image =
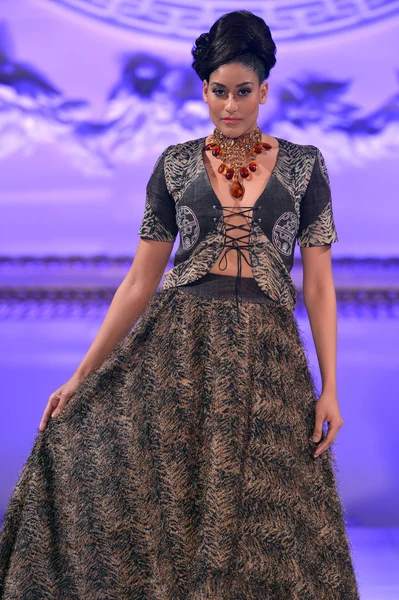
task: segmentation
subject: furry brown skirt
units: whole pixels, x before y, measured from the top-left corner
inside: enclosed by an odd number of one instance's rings
[[[238,320],[234,298],[204,296],[176,287],[154,293],[136,324],[103,363],[83,381],[57,419],[51,419],[43,432],[39,432],[10,498],[0,535],[0,600],[360,600],[343,509],[337,486],[337,464],[331,447],[314,459],[315,388],[295,315],[282,306],[248,300],[241,302]]]

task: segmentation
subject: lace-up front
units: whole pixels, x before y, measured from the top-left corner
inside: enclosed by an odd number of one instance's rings
[[[249,242],[249,237],[251,229],[251,224],[254,217],[253,213],[260,208],[260,206],[240,207],[240,210],[236,210],[236,207],[218,205],[214,204],[213,209],[222,211],[222,215],[224,220],[225,232],[225,241],[223,253],[218,263],[219,269],[223,271],[228,267],[227,256],[230,251],[235,250],[238,256],[238,267],[235,286],[235,295],[237,311],[237,317],[240,321],[239,304],[239,288],[242,276],[242,258],[251,268],[258,265],[258,260],[254,263],[245,256],[244,250],[249,251],[250,247]],[[246,222],[237,225],[230,223],[225,218],[230,216],[243,216]],[[229,233],[236,230],[242,232],[242,235],[232,235]],[[216,216],[213,220],[217,220]],[[224,268],[222,266],[224,260]]]

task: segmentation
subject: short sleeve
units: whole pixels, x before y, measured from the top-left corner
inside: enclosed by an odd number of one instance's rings
[[[178,232],[178,228],[176,220],[176,213],[175,202],[167,187],[165,178],[164,167],[165,156],[171,145],[158,157],[146,187],[146,198],[144,214],[138,233],[141,238],[159,241],[175,241]]]
[[[314,246],[327,245],[338,241],[338,238],[333,216],[331,190],[330,182],[324,158],[320,150],[315,146],[316,151],[316,155],[311,175],[304,195],[300,204],[300,220],[297,238],[299,247],[310,247]]]

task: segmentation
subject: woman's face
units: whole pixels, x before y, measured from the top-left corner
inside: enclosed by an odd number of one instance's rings
[[[268,82],[260,84],[257,76],[254,71],[239,63],[227,63],[210,74],[209,84],[203,80],[203,100],[208,103],[210,118],[217,128],[224,134],[229,137],[235,138],[253,130],[257,127],[257,121],[259,109],[259,105],[266,102],[268,90]]]

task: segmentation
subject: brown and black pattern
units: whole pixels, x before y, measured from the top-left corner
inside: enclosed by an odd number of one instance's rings
[[[225,225],[222,218],[220,218],[214,230],[212,230],[192,252],[189,259],[169,270],[165,273],[162,290],[166,290],[176,286],[185,285],[199,279],[208,272],[224,248],[225,233]]]
[[[319,245],[321,238],[324,243],[333,243],[338,241],[338,237],[332,211],[332,204],[330,200],[328,203],[320,214],[317,220],[306,227],[301,233],[300,237],[298,238],[298,242],[301,247],[309,247]]]
[[[165,157],[165,165],[164,169],[166,184],[169,191],[174,198],[177,205],[185,191],[198,176],[204,168],[202,156],[202,150],[205,143],[206,137],[203,137],[192,140],[171,146]]]
[[[253,270],[253,274],[259,287],[271,298],[282,306],[292,311],[294,310],[296,304],[297,292],[290,274],[283,262],[279,254],[271,242],[257,223],[252,223],[250,238],[251,246],[250,254],[255,258],[252,258]]]
[[[174,242],[176,236],[165,227],[159,217],[154,212],[147,198],[145,205],[144,215],[139,229],[138,234],[141,237],[157,241],[169,241]]]
[[[317,164],[322,180],[318,184],[318,188],[313,190],[313,197],[311,201],[315,201],[314,195],[317,197],[317,203],[322,205],[322,209],[298,233],[297,237],[298,245],[302,247],[314,246],[331,244],[339,241],[334,220],[332,204],[331,185],[329,176],[324,157],[319,148],[312,145],[306,146],[299,146],[302,156],[302,160],[298,155],[294,162],[295,166],[296,196],[296,204],[299,208],[299,216],[301,219],[301,212],[305,213],[307,209],[301,206],[306,203],[306,189],[311,179],[312,172],[315,168]],[[297,150],[293,149],[291,150],[297,154]],[[293,147],[298,146],[290,143]]]
[[[243,303],[237,320],[234,299],[202,298],[175,287],[154,294],[132,331],[116,347],[104,363],[82,383],[58,418],[51,419],[45,432],[39,432],[10,499],[0,537],[0,600],[359,600],[341,501],[337,492],[336,465],[332,447],[314,460],[315,391],[298,327],[291,310],[268,304]]]
[[[294,310],[297,296],[297,292],[290,275],[277,252],[260,227],[255,223],[251,226],[250,241],[250,254],[254,277],[258,285],[266,295],[285,307]],[[223,217],[220,217],[214,230],[210,232],[194,250],[189,259],[166,272],[162,289],[166,290],[176,286],[181,286],[196,281],[205,275],[219,258],[225,246],[225,225]]]

